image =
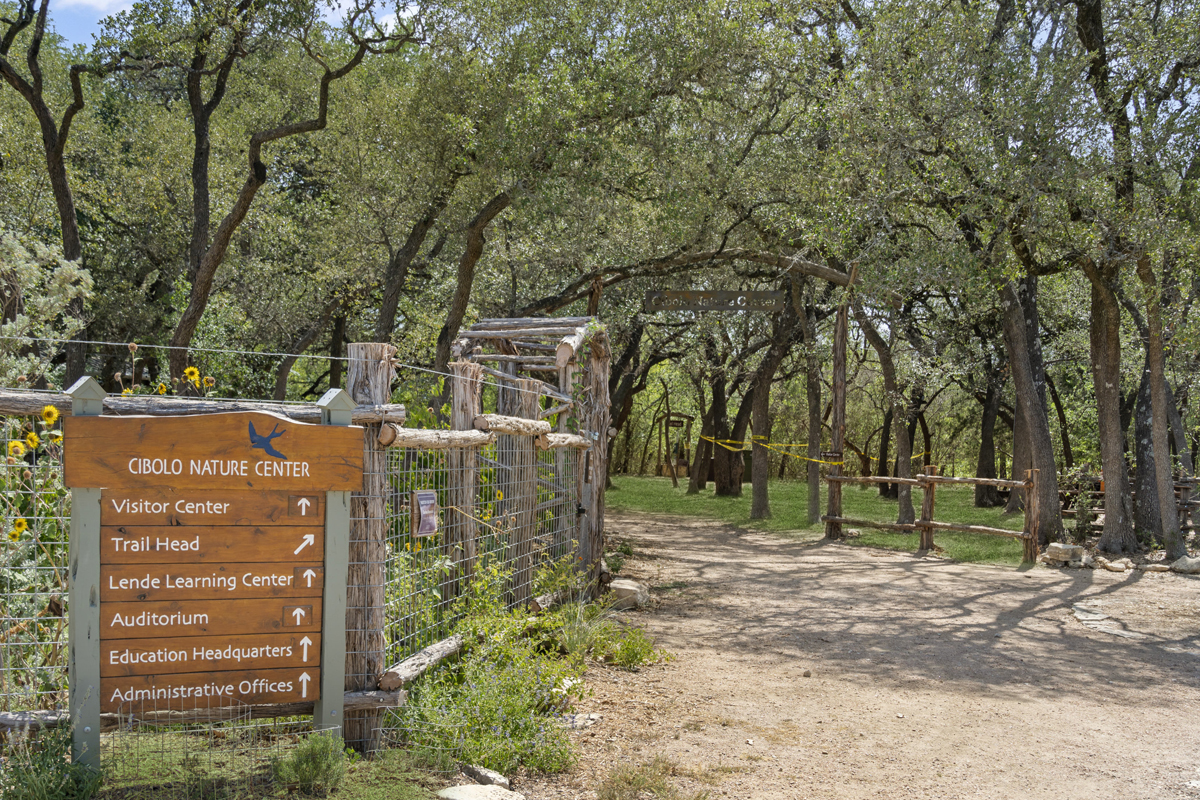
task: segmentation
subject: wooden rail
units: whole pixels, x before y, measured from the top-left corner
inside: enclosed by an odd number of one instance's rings
[[[911,478],[898,478],[886,476],[869,476],[857,477],[834,475],[825,476],[831,484],[854,483],[870,484],[891,483],[919,486],[924,493],[920,517],[912,523],[888,523],[851,519],[841,515],[840,498],[836,508],[831,507],[829,514],[823,516],[830,538],[839,538],[842,525],[852,525],[899,533],[919,532],[919,553],[934,548],[934,531],[941,530],[1015,538],[1021,540],[1023,545],[1022,563],[1033,563],[1039,555],[1038,534],[1040,515],[1037,492],[1038,470],[1027,470],[1025,481],[979,478],[956,478],[937,475],[937,468],[929,465],[927,473]],[[993,527],[934,521],[934,515],[937,485],[991,485],[1023,490],[1025,494],[1025,524],[1021,532]]]

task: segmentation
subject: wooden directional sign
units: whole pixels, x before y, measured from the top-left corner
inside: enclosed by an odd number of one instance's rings
[[[124,713],[315,701],[320,697],[326,577],[326,493],[362,489],[362,428],[308,425],[270,414],[254,412],[167,418],[80,416],[66,420],[64,470],[68,486],[99,488],[99,641],[100,711]],[[332,635],[345,636],[340,623]]]
[[[785,293],[777,291],[666,291],[647,291],[645,301],[645,312],[650,313],[662,311],[763,311],[775,312],[783,310],[785,301]]]

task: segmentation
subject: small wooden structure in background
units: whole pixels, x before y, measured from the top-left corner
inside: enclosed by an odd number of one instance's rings
[[[667,412],[655,418],[652,429],[657,443],[656,467],[655,474],[660,477],[688,477],[690,458],[690,446],[694,416],[676,412]],[[672,442],[671,432],[672,428],[684,428],[683,435]]]

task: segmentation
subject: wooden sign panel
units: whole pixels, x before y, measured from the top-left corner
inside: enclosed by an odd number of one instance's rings
[[[102,679],[101,712],[137,714],[153,711],[177,711],[234,706],[240,704],[269,704],[311,701],[315,699],[320,683],[320,670],[315,668],[282,669],[137,676]]]
[[[362,428],[307,425],[269,414],[255,412],[184,417],[69,417],[65,437],[65,467],[68,486],[99,488],[99,675],[101,711],[189,710],[237,705],[305,702],[319,700],[326,565],[326,492],[361,489],[363,439]]]
[[[662,291],[646,291],[645,312],[650,313],[662,311],[759,311],[777,312],[783,310],[786,299],[784,293],[779,291],[687,291],[666,290]]]
[[[185,637],[148,640],[140,639],[104,641],[101,654],[101,677],[174,674],[194,672],[289,668],[314,668],[320,664],[321,634],[317,633],[232,636],[215,643],[205,638]]]
[[[196,491],[180,488],[151,488],[139,491],[103,491],[101,510],[101,525],[164,526],[212,525],[230,526],[301,525],[320,526],[324,524],[324,493],[296,494],[285,492]]]
[[[257,563],[273,561],[287,561],[289,556],[298,561],[324,561],[324,530],[318,527],[250,526],[144,526],[102,526],[101,531],[101,565],[178,564],[185,561],[192,564]]]
[[[256,490],[285,490],[292,493],[318,493],[328,491],[357,491],[362,489],[363,441],[361,428],[311,425],[261,411],[176,417],[107,417],[71,416],[64,419],[64,436],[71,446],[64,447],[64,482],[67,486],[115,489],[141,489],[152,485],[191,489]]]

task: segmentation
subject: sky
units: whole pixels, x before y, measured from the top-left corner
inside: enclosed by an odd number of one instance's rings
[[[50,9],[51,22],[59,34],[72,44],[90,45],[93,41],[92,35],[98,32],[100,19],[130,7],[130,0],[65,0],[65,2],[51,2]]]

